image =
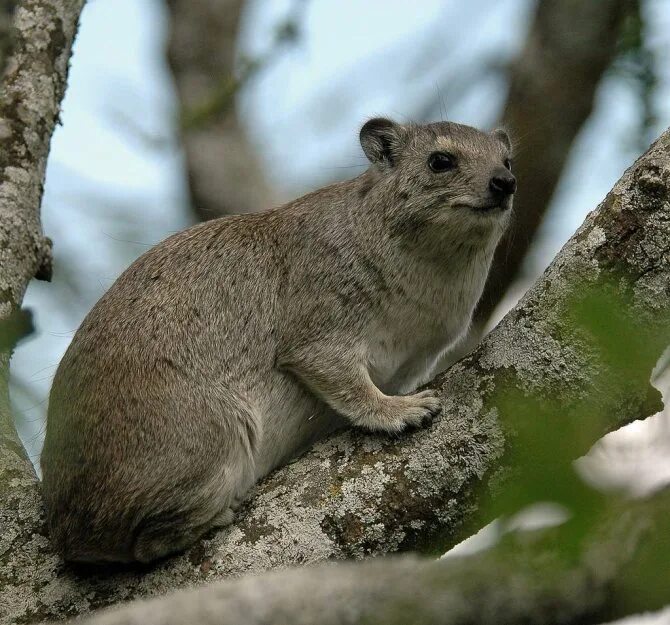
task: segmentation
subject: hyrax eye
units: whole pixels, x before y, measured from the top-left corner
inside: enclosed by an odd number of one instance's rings
[[[456,160],[454,156],[444,152],[435,152],[430,155],[428,161],[428,165],[433,172],[440,173],[454,169],[456,166]]]
[[[512,169],[512,163],[510,159],[508,158],[507,157],[504,161],[504,165],[507,169],[511,171]]]

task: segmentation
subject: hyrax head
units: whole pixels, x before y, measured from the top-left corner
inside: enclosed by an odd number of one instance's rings
[[[468,126],[447,122],[418,125],[412,124],[402,125],[383,118],[376,118],[367,122],[360,131],[360,141],[365,154],[382,177],[387,177],[393,188],[402,192],[402,209],[413,214],[413,218],[432,223],[459,224],[466,229],[480,229],[484,226],[504,225],[507,221],[516,187],[516,180],[511,171],[511,143],[505,131],[499,130],[487,133]]]

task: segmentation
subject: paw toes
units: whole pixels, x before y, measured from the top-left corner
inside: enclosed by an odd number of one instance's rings
[[[422,427],[426,427],[431,424],[435,415],[435,414],[431,412],[426,415],[422,418],[420,426]]]

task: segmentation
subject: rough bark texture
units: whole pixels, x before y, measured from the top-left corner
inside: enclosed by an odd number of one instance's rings
[[[548,208],[575,139],[592,111],[596,91],[604,74],[616,57],[617,47],[625,18],[634,14],[639,0],[606,0],[599,2],[576,2],[572,0],[544,0],[539,3],[523,49],[511,68],[509,93],[501,120],[517,142],[514,163],[515,176],[522,182],[515,197],[516,216],[512,226],[499,245],[485,291],[478,308],[476,329],[483,330],[483,326],[516,277]]]
[[[429,428],[395,440],[349,431],[322,443],[294,463],[278,471],[260,484],[233,526],[201,542],[185,554],[146,570],[97,573],[69,568],[50,552],[45,536],[36,531],[21,549],[5,554],[0,581],[5,621],[24,623],[41,618],[62,618],[138,596],[163,593],[181,586],[253,572],[332,559],[355,558],[414,548],[446,548],[458,539],[465,522],[476,512],[483,485],[494,485],[512,467],[503,452],[513,448],[514,438],[506,435],[495,406],[496,392],[513,386],[550,399],[559,395],[566,404],[565,419],[577,418],[569,408],[587,395],[597,397],[599,412],[607,416],[607,430],[660,410],[659,394],[650,390],[648,379],[655,360],[670,339],[667,318],[670,302],[670,132],[666,132],[626,174],[560,253],[545,274],[475,352],[431,383],[443,399],[443,415]],[[591,284],[612,278],[630,298],[627,309],[630,336],[657,337],[658,354],[646,354],[636,373],[613,371],[608,373],[608,393],[593,387],[602,363],[563,314],[575,296]],[[592,440],[587,440],[576,453],[584,452]]]
[[[670,494],[664,493],[648,501],[619,506],[605,515],[577,559],[561,555],[560,531],[551,530],[531,541],[511,537],[489,552],[465,558],[451,558],[436,562],[409,557],[371,561],[361,564],[340,564],[290,570],[213,584],[205,588],[175,593],[163,598],[140,602],[102,613],[82,622],[91,625],[182,625],[189,622],[201,625],[313,625],[354,625],[358,624],[403,625],[481,625],[573,623],[584,625],[629,615],[641,609],[660,609],[665,597],[650,591],[641,599],[635,571],[654,570],[660,579],[670,574],[670,563],[656,561],[653,547],[670,534]]]
[[[170,30],[168,44],[168,58],[175,82],[181,109],[181,132],[193,208],[199,220],[212,219],[226,214],[249,213],[270,207],[271,194],[262,167],[236,113],[235,96],[238,87],[235,75],[235,54],[240,18],[245,2],[241,0],[167,0],[170,16]],[[228,103],[221,107],[222,99]]]
[[[65,87],[69,59],[83,0],[25,0],[15,3],[3,3],[1,21],[7,17],[6,7],[15,4],[11,45],[2,49],[9,53],[0,91],[0,333],[12,329],[28,283],[32,278],[49,279],[51,271],[51,242],[42,235],[39,215],[45,169],[50,142]],[[36,476],[15,431],[9,404],[8,383],[8,363],[12,341],[2,339],[0,343],[5,348],[0,355],[0,591],[4,591],[5,580],[13,578],[15,567],[30,566],[20,555],[27,541],[32,544],[32,534],[40,523],[41,507]],[[2,595],[0,599],[0,619],[7,617],[9,606]]]

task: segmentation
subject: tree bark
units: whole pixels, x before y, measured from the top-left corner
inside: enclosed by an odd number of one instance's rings
[[[83,621],[81,625],[181,625],[188,622],[203,625],[309,625],[404,624],[423,625],[499,625],[523,623],[528,625],[571,624],[587,625],[627,616],[642,610],[661,609],[667,599],[665,584],[670,574],[670,561],[659,562],[655,550],[661,542],[664,555],[670,555],[670,493],[664,492],[646,501],[613,506],[588,536],[578,558],[566,557],[561,544],[565,531],[547,530],[529,540],[527,536],[509,536],[493,549],[478,555],[432,561],[411,557],[378,559],[361,564],[342,564],[296,569],[212,584],[196,590],[185,591],[103,612]],[[650,584],[640,596],[639,571],[654,571],[657,579]]]
[[[568,0],[545,0],[539,2],[523,49],[511,68],[509,92],[501,121],[509,130],[516,143],[513,169],[521,183],[515,198],[515,220],[497,249],[490,275],[476,314],[474,342],[478,340],[491,314],[519,274],[523,262],[546,213],[577,135],[591,114],[597,89],[616,56],[623,25],[639,8],[639,0],[607,0],[597,3]]]
[[[62,618],[139,596],[163,593],[178,587],[270,569],[334,559],[355,558],[411,549],[446,549],[463,537],[487,490],[494,494],[502,478],[514,469],[514,435],[509,433],[496,403],[500,391],[512,387],[549,399],[559,396],[567,408],[558,418],[574,421],[586,432],[574,453],[581,454],[604,432],[660,410],[660,395],[649,386],[649,373],[670,337],[670,289],[670,203],[670,132],[666,132],[625,175],[559,254],[545,274],[475,352],[430,383],[443,400],[443,414],[430,428],[392,439],[350,430],[319,444],[295,462],[273,473],[256,488],[234,525],[200,542],[188,552],[147,569],[97,572],[69,567],[48,551],[46,537],[37,531],[26,539],[24,549],[6,552],[0,570],[6,622],[28,622],[37,618]],[[636,354],[636,369],[608,370],[606,389],[596,384],[604,362],[564,314],[571,302],[593,283],[613,280],[628,298],[625,309],[628,337],[657,338],[653,349]],[[592,395],[597,409],[607,420],[596,430],[569,407]]]
[[[41,507],[36,476],[16,433],[9,404],[8,373],[10,353],[17,336],[6,337],[7,332],[15,335],[21,324],[15,321],[22,318],[19,309],[28,283],[33,277],[49,280],[51,272],[51,241],[41,233],[40,208],[46,164],[52,134],[65,88],[69,59],[83,0],[22,0],[15,3],[4,2],[2,6],[2,49],[4,65],[0,97],[0,327],[2,351],[0,355],[0,565],[0,589],[4,590],[5,581],[27,579],[28,573],[20,568],[31,565],[23,549],[40,523]],[[0,600],[0,618],[6,618],[7,606]],[[12,14],[12,26],[8,29],[4,20]]]
[[[192,206],[198,219],[203,221],[229,214],[254,212],[270,207],[271,193],[263,168],[248,138],[236,112],[235,97],[238,88],[235,70],[235,57],[240,18],[245,2],[241,0],[167,0],[170,17],[170,30],[168,44],[168,59],[174,78],[181,110],[180,130],[184,149]],[[227,102],[221,106],[222,97]]]

